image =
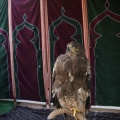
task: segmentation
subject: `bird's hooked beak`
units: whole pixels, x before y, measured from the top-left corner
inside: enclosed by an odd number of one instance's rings
[[[67,47],[66,52],[70,51],[70,49],[71,48]]]
[[[68,44],[66,49],[66,53],[67,52],[71,51],[72,47],[72,45],[70,44]]]

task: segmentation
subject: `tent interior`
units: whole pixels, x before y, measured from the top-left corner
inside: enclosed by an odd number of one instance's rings
[[[88,120],[93,119],[113,120],[114,119],[119,120],[120,105],[120,6],[120,1],[110,0],[68,0],[0,0],[0,120],[39,120],[46,120],[50,112],[54,109],[52,101],[51,92],[52,84],[51,79],[53,67],[56,59],[60,54],[64,54],[66,50],[66,46],[69,42],[74,41],[79,42],[84,45],[86,52],[86,57],[88,58],[91,68],[92,77],[91,80],[91,107],[90,111],[86,115]],[[56,120],[60,120],[63,119],[63,115],[56,117]],[[21,115],[22,119],[17,117]]]

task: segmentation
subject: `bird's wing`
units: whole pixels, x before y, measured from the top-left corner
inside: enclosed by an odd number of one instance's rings
[[[56,61],[53,68],[52,77],[52,84],[53,86],[55,80],[55,76],[56,72],[55,74],[56,69],[57,59]]]
[[[61,86],[59,85],[60,79],[57,77],[55,76],[59,76],[59,72],[60,70],[58,69],[62,69],[62,61],[65,61],[62,59],[66,56],[62,54],[63,55],[58,56],[58,57],[55,62],[54,64],[52,76],[52,92],[53,102],[54,106],[57,106],[55,107],[60,108],[61,107],[58,100],[57,95],[58,92],[61,92],[59,91]]]
[[[53,100],[52,98],[53,102],[53,105],[57,107],[58,108],[60,108],[60,105],[55,92],[56,91],[52,90],[52,94]],[[56,61],[53,68],[52,79],[52,87],[55,81],[56,74],[56,70],[57,60]]]
[[[91,94],[91,69],[89,61],[87,63],[87,69],[86,76],[86,80],[87,88],[89,92],[89,95],[86,100],[86,110],[87,112],[90,108],[91,96],[90,92]]]
[[[87,63],[87,67],[86,78],[86,82],[89,92],[91,89],[91,69],[89,61]]]
[[[62,59],[64,59],[66,55],[62,54],[59,56],[58,56],[54,64],[52,75],[52,85],[54,85],[54,83],[56,79],[55,80],[56,74],[58,75],[60,70],[58,70],[62,68],[63,70],[63,64],[62,66],[63,63],[61,62],[65,61]]]

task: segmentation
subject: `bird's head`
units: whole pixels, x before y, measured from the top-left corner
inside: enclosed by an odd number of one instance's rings
[[[85,51],[84,47],[81,43],[74,41],[69,43],[68,42],[66,52],[69,52],[70,51],[74,53],[81,53],[83,51],[84,52]]]

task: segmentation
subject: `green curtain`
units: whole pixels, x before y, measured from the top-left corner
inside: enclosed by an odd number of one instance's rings
[[[88,0],[88,9],[90,37],[91,55],[91,65],[93,69],[92,70],[92,78],[93,86],[92,93],[94,97],[95,101],[94,101],[96,105],[115,106],[120,106],[120,58],[120,9],[119,4],[120,6],[120,1],[106,0]]]
[[[8,13],[8,5],[7,0],[0,0],[0,99],[10,98],[10,90],[9,77],[10,79],[9,72],[9,54],[8,39],[8,15],[7,17]]]

